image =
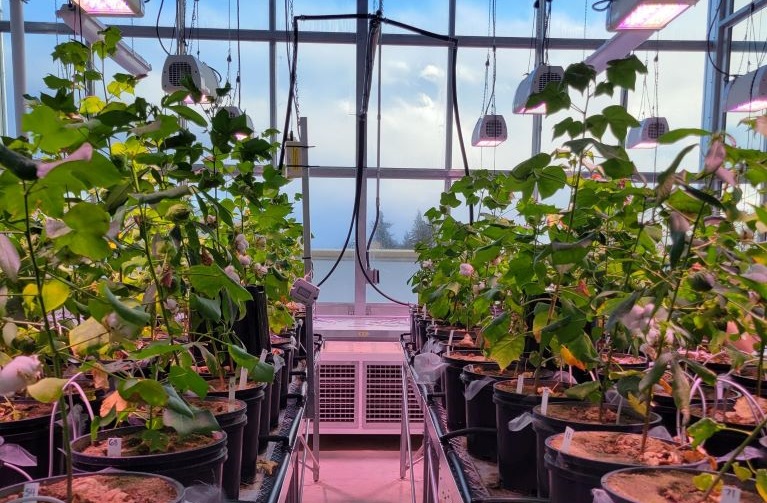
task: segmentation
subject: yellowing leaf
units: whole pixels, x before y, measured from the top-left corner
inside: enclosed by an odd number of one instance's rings
[[[97,96],[88,96],[81,101],[80,111],[85,113],[92,114],[96,114],[100,112],[105,106],[105,102]]]
[[[69,331],[69,343],[73,352],[77,355],[82,355],[87,353],[89,349],[103,346],[109,342],[109,331],[94,318],[91,317]]]
[[[97,363],[98,364],[94,364],[91,370],[93,378],[94,386],[97,389],[102,389],[106,390],[110,388],[109,375],[103,369],[102,365]]]
[[[759,494],[763,500],[767,501],[767,470],[763,469],[758,469],[756,472],[756,488]]]
[[[633,394],[629,392],[627,400],[632,409],[636,411],[639,414],[644,416],[647,412],[647,408],[646,403],[643,402]]]
[[[560,352],[561,357],[566,364],[577,368],[584,371],[586,370],[586,364],[576,358],[568,348],[562,345]]]
[[[128,408],[128,402],[121,397],[117,391],[113,391],[104,398],[101,405],[100,410],[100,416],[104,417],[108,415],[112,409],[115,409],[115,412],[120,413]]]
[[[50,403],[54,402],[60,398],[63,392],[63,387],[67,381],[66,379],[52,378],[44,378],[36,383],[27,386],[27,391],[35,400],[45,403]]]
[[[43,301],[45,305],[46,313],[61,307],[65,303],[69,296],[70,292],[69,286],[62,282],[57,280],[53,280],[45,283],[43,286],[42,293]]]

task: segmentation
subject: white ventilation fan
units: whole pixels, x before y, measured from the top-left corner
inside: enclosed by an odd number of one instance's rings
[[[485,115],[478,119],[473,131],[471,145],[477,147],[494,147],[504,142],[507,138],[507,129],[504,117],[501,115]]]
[[[690,7],[696,4],[699,0],[611,0],[606,20],[607,31],[638,30],[660,30]]]
[[[515,114],[546,114],[546,104],[542,103],[530,109],[527,108],[527,103],[531,95],[542,92],[550,82],[560,82],[564,76],[564,69],[560,66],[539,65],[521,82],[515,94],[513,110]]]
[[[162,87],[164,92],[169,93],[187,89],[183,86],[183,81],[186,76],[191,76],[193,83],[202,94],[202,101],[215,101],[215,91],[219,84],[215,72],[208,66],[190,55],[169,55],[166,59],[163,69],[162,78]],[[191,103],[191,95],[187,101]]]
[[[767,109],[767,66],[763,66],[755,70],[746,74],[738,76],[727,84],[725,92],[726,97],[725,102],[725,108],[727,112],[752,112]]]
[[[253,129],[253,124],[252,120],[249,115],[240,110],[238,106],[228,106],[223,108],[228,114],[231,119],[233,119],[242,115],[245,115],[246,127],[249,131],[237,131],[233,134],[237,140],[242,140],[249,137]]]
[[[658,138],[669,131],[668,123],[666,117],[651,117],[641,120],[639,127],[634,127],[629,130],[626,142],[626,148],[631,149],[646,149],[658,147]]]

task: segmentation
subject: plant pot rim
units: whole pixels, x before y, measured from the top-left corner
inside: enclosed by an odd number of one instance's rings
[[[601,423],[594,421],[584,421],[570,418],[566,419],[558,417],[553,417],[549,414],[545,415],[541,414],[541,405],[536,405],[532,411],[534,418],[546,418],[550,420],[576,424],[614,425],[614,422],[608,423]],[[591,402],[575,401],[559,401],[548,404],[549,409],[565,407],[572,408],[597,408],[600,406]],[[635,418],[639,422],[645,420],[628,406],[624,406],[621,411],[621,416],[625,415]],[[660,423],[661,419],[660,414],[650,411],[650,425]],[[605,406],[614,412],[618,406],[611,405]],[[632,422],[628,423],[622,421],[619,425],[636,424]]]

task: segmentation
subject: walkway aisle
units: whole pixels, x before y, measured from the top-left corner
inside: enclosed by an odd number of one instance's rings
[[[411,499],[409,476],[403,480],[399,478],[399,466],[400,460],[398,436],[335,435],[325,435],[321,437],[320,468],[320,480],[315,483],[312,479],[311,472],[306,470],[303,497],[303,503],[409,503]],[[417,501],[420,501],[423,475],[423,465],[419,462],[415,466]],[[414,441],[416,449],[419,441]]]

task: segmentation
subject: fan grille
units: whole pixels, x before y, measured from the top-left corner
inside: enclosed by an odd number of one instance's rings
[[[486,120],[484,125],[485,129],[485,136],[489,138],[496,138],[505,136],[504,125],[502,121],[498,120]]]
[[[558,73],[554,72],[542,72],[538,80],[538,86],[537,92],[541,93],[550,82],[559,82],[562,80],[562,76]]]
[[[187,62],[181,61],[170,63],[168,70],[168,80],[172,86],[180,86],[184,77],[188,75],[193,75],[192,66]]]
[[[649,138],[653,139],[657,139],[661,136],[667,132],[667,124],[659,120],[649,122],[647,133]]]

